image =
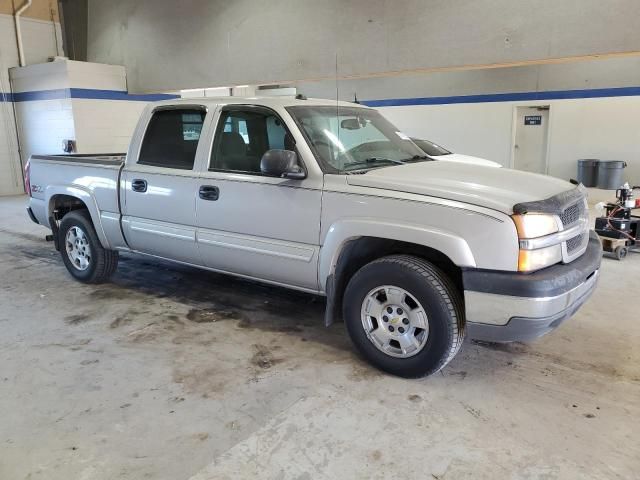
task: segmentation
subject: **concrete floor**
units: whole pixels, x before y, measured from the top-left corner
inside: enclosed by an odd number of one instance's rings
[[[25,197],[0,198],[0,479],[116,479],[359,478],[434,478],[439,479],[554,478],[639,478],[640,462],[640,287],[640,254],[633,254],[623,262],[604,258],[600,285],[593,299],[570,321],[536,343],[495,346],[467,342],[456,359],[438,375],[417,382],[393,378],[372,369],[353,352],[341,323],[326,329],[322,326],[322,299],[133,256],[123,256],[113,283],[90,287],[71,280],[52,245],[44,241],[45,230],[31,223],[24,213]]]

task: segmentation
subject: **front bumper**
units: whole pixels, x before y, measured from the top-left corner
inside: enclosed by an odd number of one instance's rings
[[[468,337],[475,339],[496,342],[527,341],[548,333],[574,314],[583,305],[593,292],[598,280],[602,249],[600,241],[595,233],[591,231],[587,248],[582,256],[569,264],[560,264],[529,274],[513,272],[500,272],[480,270],[467,270],[463,272],[463,282],[465,290],[465,303]]]

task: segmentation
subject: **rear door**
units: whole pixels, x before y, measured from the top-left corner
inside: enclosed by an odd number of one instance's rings
[[[296,150],[294,138],[279,114],[269,108],[258,106],[229,105],[222,108],[218,120],[209,163],[201,177],[197,200],[198,242],[203,261],[210,268],[311,290],[318,289],[317,270],[319,241],[322,176],[315,174],[301,180],[277,178],[262,175],[260,171],[260,159],[268,149]]]
[[[199,141],[206,114],[206,108],[197,104],[181,106],[159,107],[151,113],[139,150],[136,163],[127,165],[123,173],[122,184],[124,189],[123,228],[129,246],[137,251],[171,259],[196,264],[200,264],[195,237],[196,228],[195,209],[198,187],[198,179],[194,168],[197,151],[200,147]]]

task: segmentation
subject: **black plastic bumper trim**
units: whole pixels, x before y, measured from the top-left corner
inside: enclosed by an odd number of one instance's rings
[[[39,223],[34,214],[31,208],[32,207],[27,207],[27,212],[30,218],[34,223],[39,224]]]
[[[583,255],[569,264],[559,264],[531,273],[526,274],[522,273],[473,269],[465,269],[462,273],[464,289],[476,292],[525,297],[551,297],[563,294],[585,282],[600,266],[602,255],[602,247],[599,239],[595,232],[591,231],[587,248]]]

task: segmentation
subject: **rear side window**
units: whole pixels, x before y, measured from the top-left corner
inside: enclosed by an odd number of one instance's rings
[[[196,151],[206,113],[203,109],[191,108],[187,109],[171,109],[155,111],[150,121],[144,136],[139,157],[138,164],[188,170],[193,169]]]

